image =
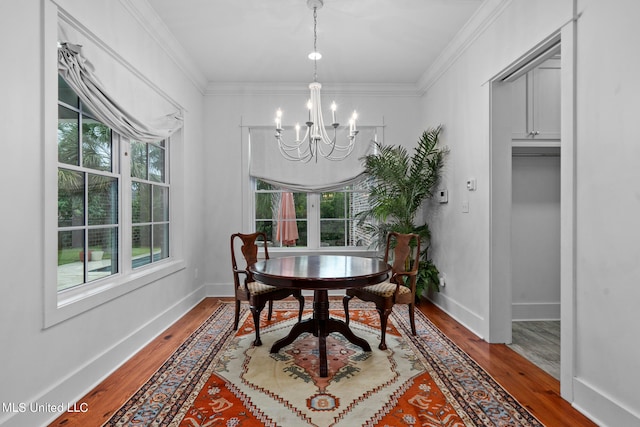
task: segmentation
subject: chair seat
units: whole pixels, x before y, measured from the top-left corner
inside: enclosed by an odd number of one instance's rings
[[[248,284],[247,282],[247,287],[250,293],[250,294],[255,295],[265,294],[277,290],[278,288],[258,282],[249,282]]]
[[[396,284],[386,281],[380,283],[362,288],[362,290],[385,298],[391,297],[395,293],[396,289]],[[411,289],[405,286],[400,286],[398,292],[398,298],[402,298],[403,294],[411,294]]]

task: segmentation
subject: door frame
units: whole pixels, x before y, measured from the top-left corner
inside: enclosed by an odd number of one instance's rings
[[[511,95],[509,84],[506,80],[536,65],[536,61],[555,44],[560,43],[561,53],[561,212],[560,216],[561,260],[561,363],[560,385],[562,397],[569,401],[573,398],[573,382],[575,366],[576,292],[576,154],[576,76],[575,21],[544,40],[490,80],[490,276],[489,343],[511,343],[512,308],[511,269],[511,204],[512,194],[511,135],[510,111]]]

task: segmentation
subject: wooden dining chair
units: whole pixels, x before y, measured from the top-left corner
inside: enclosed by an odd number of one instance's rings
[[[237,233],[232,234],[230,240],[232,267],[234,282],[235,308],[234,330],[237,330],[239,324],[240,306],[242,301],[248,301],[255,325],[255,335],[254,346],[262,345],[259,329],[260,323],[260,313],[268,301],[268,321],[272,318],[273,300],[280,300],[292,296],[300,302],[298,321],[301,321],[304,305],[304,298],[300,290],[275,287],[256,282],[246,268],[260,259],[269,259],[266,235],[263,231],[249,234]],[[244,259],[244,268],[238,268],[238,259]],[[240,275],[244,276],[242,280]]]
[[[392,264],[391,276],[387,281],[362,288],[355,288],[347,289],[343,302],[345,313],[345,318],[347,325],[349,321],[348,303],[354,296],[364,301],[374,302],[380,317],[381,339],[378,348],[382,350],[388,349],[385,341],[387,320],[395,304],[408,304],[410,323],[412,334],[416,336],[414,308],[415,302],[416,284],[420,252],[420,237],[416,234],[402,234],[394,232],[390,232],[387,237],[387,243],[384,257],[384,261]]]

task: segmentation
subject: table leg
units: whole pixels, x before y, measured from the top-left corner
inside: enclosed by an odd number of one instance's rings
[[[329,311],[329,307],[328,292],[325,290],[314,291],[314,316],[316,320],[318,335],[318,346],[320,361],[320,377],[328,377],[328,365],[326,349],[326,338],[329,333],[327,326],[327,324],[330,318]]]
[[[354,334],[353,332],[345,322],[337,319],[329,319],[327,323],[327,335],[333,332],[337,332],[341,334],[350,342],[360,347],[365,351],[370,352],[371,348],[368,342],[364,339]]]
[[[279,352],[279,350],[295,341],[295,339],[303,333],[307,332],[315,335],[317,330],[315,324],[315,319],[307,319],[294,325],[291,330],[287,336],[281,339],[276,341],[272,346],[270,350],[271,353],[275,353]]]
[[[371,351],[371,348],[367,341],[355,335],[346,323],[340,320],[330,318],[329,313],[329,302],[327,290],[314,290],[313,314],[313,318],[297,323],[291,330],[287,336],[275,342],[271,348],[270,353],[276,353],[284,347],[290,344],[300,335],[305,332],[309,332],[318,337],[318,347],[320,359],[320,377],[328,377],[328,365],[326,347],[326,337],[333,332],[337,332],[341,334],[350,342],[360,347],[365,351]]]

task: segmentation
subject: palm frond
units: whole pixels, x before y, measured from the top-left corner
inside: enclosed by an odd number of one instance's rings
[[[411,156],[404,147],[378,144],[376,154],[369,155],[364,158],[365,173],[370,179],[372,184],[369,194],[369,208],[357,215],[359,225],[376,237],[374,244],[378,248],[383,247],[389,230],[404,233],[418,233],[423,243],[423,260],[421,264],[430,265],[429,272],[437,274],[437,269],[427,258],[427,249],[430,244],[430,231],[427,224],[419,226],[414,225],[415,216],[424,201],[432,197],[439,180],[447,150],[438,147],[441,125],[423,132]],[[434,274],[423,275],[426,280]]]

